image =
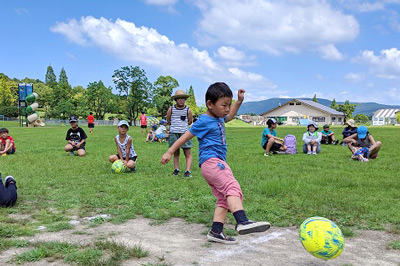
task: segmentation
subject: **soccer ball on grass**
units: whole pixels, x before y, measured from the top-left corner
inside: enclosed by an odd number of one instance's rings
[[[341,231],[337,225],[328,219],[321,217],[312,217],[305,220],[300,226],[299,231],[299,235],[304,248],[311,254],[316,257],[322,259],[327,260],[336,258],[340,255],[344,247],[344,237]]]
[[[113,162],[112,167],[112,169],[111,167],[113,173],[122,173],[126,171],[126,167],[121,160],[117,160]]]

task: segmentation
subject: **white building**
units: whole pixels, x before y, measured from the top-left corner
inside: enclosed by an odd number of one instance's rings
[[[267,118],[275,118],[280,121],[284,124],[291,125],[298,125],[302,121],[314,121],[320,125],[328,124],[335,125],[341,125],[344,123],[345,115],[344,113],[336,111],[336,110],[321,104],[309,100],[293,99],[282,105],[267,111],[262,114],[261,115]]]
[[[380,125],[395,124],[397,123],[396,118],[396,112],[400,111],[400,109],[378,109],[374,114],[372,118],[372,121],[373,125]]]

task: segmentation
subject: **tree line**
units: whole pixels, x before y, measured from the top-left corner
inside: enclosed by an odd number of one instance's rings
[[[133,124],[138,118],[139,114],[143,111],[150,115],[161,117],[165,117],[169,108],[173,103],[172,97],[173,90],[179,86],[178,80],[170,76],[160,76],[152,84],[148,79],[145,71],[138,66],[126,66],[114,71],[112,78],[117,92],[115,95],[111,86],[107,87],[101,80],[90,82],[86,87],[80,86],[73,87],[69,84],[67,75],[65,69],[62,67],[58,79],[51,64],[47,69],[44,82],[38,79],[23,78],[22,80],[12,79],[0,72],[0,114],[11,117],[18,117],[18,83],[32,83],[34,91],[39,95],[38,103],[40,107],[40,111],[44,112],[46,118],[53,118],[66,119],[71,115],[76,115],[81,117],[85,117],[92,111],[96,119],[101,120],[105,118],[106,113],[120,114],[125,116]],[[191,85],[186,91],[189,97],[186,103],[191,109],[195,116],[205,112],[205,106],[197,106],[193,87]]]

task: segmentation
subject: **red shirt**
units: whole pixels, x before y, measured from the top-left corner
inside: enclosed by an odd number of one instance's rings
[[[147,116],[145,114],[141,114],[140,117],[140,121],[141,125],[147,125]]]
[[[89,115],[87,118],[87,120],[89,124],[93,124],[94,123],[94,119],[95,119],[93,115]]]
[[[7,139],[11,141],[10,142],[13,148],[15,149],[14,139],[10,136],[9,136],[5,139],[4,139],[0,137],[0,139],[1,143],[5,146],[6,145],[6,141]]]

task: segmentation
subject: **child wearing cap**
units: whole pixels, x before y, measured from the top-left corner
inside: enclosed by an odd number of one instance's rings
[[[147,135],[145,142],[155,142],[156,140],[156,133],[155,133],[157,129],[157,125],[156,124],[152,124],[154,125],[151,125],[150,130]]]
[[[0,156],[4,156],[8,154],[12,154],[16,152],[14,140],[10,135],[9,137],[9,130],[6,128],[1,128],[0,131]]]
[[[0,175],[0,207],[9,207],[14,205],[17,199],[17,190],[16,183],[15,179],[11,176],[7,176],[5,179],[4,184],[3,184],[1,176],[1,172]]]
[[[167,113],[167,121],[170,126],[169,131],[169,147],[171,147],[184,133],[188,131],[188,126],[193,123],[193,116],[192,112],[189,107],[185,105],[186,100],[189,96],[182,90],[177,90],[172,98],[175,100],[176,104],[170,107]],[[191,148],[194,146],[191,139],[181,146],[183,150],[186,158],[186,170],[183,177],[191,177],[191,169],[192,161]],[[174,168],[173,175],[177,176],[180,172],[179,167],[179,161],[180,149],[177,149],[174,154]]]
[[[381,141],[376,141],[373,137],[368,131],[367,127],[363,126],[359,126],[356,133],[344,139],[343,142],[347,143],[348,146],[353,155],[352,159],[364,160],[365,159],[374,159],[376,158],[381,147]],[[357,153],[360,150],[362,150],[362,154]]]
[[[130,172],[135,172],[135,170],[137,155],[134,149],[133,144],[132,137],[127,134],[129,129],[129,125],[127,121],[122,120],[117,124],[118,134],[114,139],[117,147],[117,154],[111,155],[109,157],[109,161],[112,163],[120,158],[126,167],[127,167],[132,171]]]
[[[334,145],[338,144],[338,140],[337,142],[334,135],[334,132],[331,130],[329,125],[325,124],[323,127],[323,130],[321,132],[322,136],[321,141],[321,143],[328,144],[334,144]]]
[[[71,126],[71,127],[67,132],[66,137],[66,141],[69,143],[65,146],[64,150],[73,156],[75,151],[77,151],[78,156],[85,156],[85,147],[87,136],[84,130],[78,126],[78,118],[75,116],[71,116],[69,121]]]
[[[189,140],[197,136],[199,143],[199,163],[203,177],[205,178],[217,200],[216,207],[214,211],[213,221],[211,229],[207,235],[208,241],[226,244],[234,244],[238,242],[235,239],[224,234],[223,231],[224,224],[228,211],[232,213],[236,221],[236,229],[240,235],[266,231],[271,225],[267,222],[258,222],[250,221],[247,217],[243,207],[243,193],[229,166],[226,162],[226,158],[227,148],[225,130],[225,123],[233,119],[243,101],[245,91],[241,89],[238,92],[238,99],[231,108],[232,98],[232,92],[226,83],[218,82],[210,86],[206,93],[206,100],[207,112],[199,117],[199,118],[187,132],[172,145],[166,153],[162,156],[161,163],[164,164],[168,163],[175,152],[177,150]]]
[[[318,126],[317,125],[314,121],[310,121],[307,127],[307,132],[303,134],[303,138],[302,138],[304,142],[303,148],[303,152],[308,154],[309,155],[317,155],[321,150],[320,146],[322,135],[321,133],[316,130],[318,130]]]
[[[167,121],[165,120],[161,120],[160,123],[160,125],[155,132],[157,140],[161,143],[166,141],[166,137],[167,127],[166,129]]]
[[[262,136],[261,143],[261,145],[265,151],[263,156],[269,156],[271,151],[275,154],[279,151],[286,151],[287,147],[283,144],[284,140],[280,138],[277,137],[277,134],[275,130],[277,126],[277,122],[274,118],[269,118],[267,122],[268,127],[264,129]]]

